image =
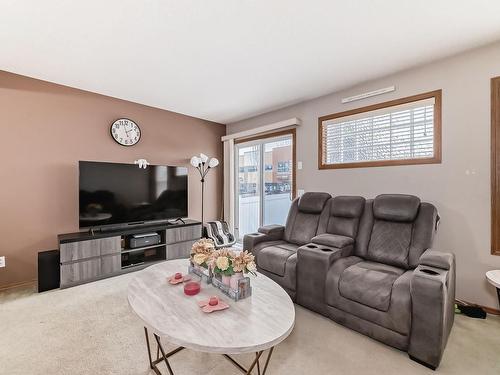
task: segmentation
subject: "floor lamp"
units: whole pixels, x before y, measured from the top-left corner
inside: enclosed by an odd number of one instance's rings
[[[200,183],[201,181],[201,196],[202,198],[201,207],[202,236],[205,232],[204,225],[204,188],[205,178],[209,171],[219,165],[219,162],[217,158],[210,158],[202,153],[198,156],[193,156],[190,161],[191,165],[197,169],[199,173],[201,178]]]

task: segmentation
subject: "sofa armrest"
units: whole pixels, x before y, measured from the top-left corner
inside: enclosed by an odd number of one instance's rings
[[[317,244],[341,249],[347,246],[353,245],[354,241],[355,240],[350,237],[326,233],[322,234],[316,236],[311,239],[311,242]]]
[[[429,249],[424,252],[420,258],[419,263],[421,265],[430,266],[428,267],[433,267],[445,270],[449,270],[452,266],[454,261],[454,256],[450,253],[446,253],[430,249]]]
[[[258,232],[245,235],[243,239],[243,249],[252,252],[254,256],[257,256],[257,252],[254,249],[256,245],[262,242],[282,240],[284,236],[284,227],[279,225],[268,225],[270,226],[265,226],[258,229]]]
[[[411,358],[433,369],[437,368],[441,360],[454,319],[455,281],[455,259],[453,254],[440,253],[432,250],[427,250],[420,259],[420,265],[415,269],[410,282],[410,290],[412,305],[411,329],[408,352]]]
[[[284,234],[285,228],[283,225],[272,224],[272,225],[263,226],[258,229],[258,232],[261,233],[268,235],[273,235],[280,236],[279,240],[280,238],[281,240]]]

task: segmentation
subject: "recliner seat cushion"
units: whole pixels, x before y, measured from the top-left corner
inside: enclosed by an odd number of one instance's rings
[[[282,240],[270,241],[258,243],[254,249],[256,256],[257,270],[269,277],[285,289],[292,299],[295,299],[296,282],[297,246]],[[286,255],[285,251],[289,250],[290,256],[283,256],[280,262],[277,257],[274,257],[269,250],[264,253],[263,261],[259,262],[261,255],[261,251],[267,248],[273,248],[277,247],[282,255]],[[281,275],[269,271],[260,266],[260,264],[267,268],[273,268],[267,264],[272,262],[274,266],[281,264],[283,266],[273,270],[280,273]]]
[[[339,282],[339,291],[342,296],[351,300],[384,312],[388,311],[394,282],[402,275],[404,271],[398,268],[378,263],[370,262],[360,262],[349,267],[342,272]]]
[[[273,240],[269,241],[265,241],[257,243],[252,250],[252,254],[255,256],[256,262],[262,249],[271,246],[285,244],[286,242],[282,240]]]
[[[298,250],[298,246],[294,244],[286,242],[283,242],[279,244],[278,243],[277,247],[290,251],[295,252]]]
[[[283,242],[284,243],[277,244],[262,248],[259,253],[257,259],[257,266],[267,271],[282,277],[284,276],[287,270],[287,263],[290,257],[295,256],[296,258],[296,253],[298,246],[296,245]]]
[[[371,263],[370,269],[380,271],[386,271],[391,274],[392,267],[377,264],[373,262],[367,262],[362,258],[355,256],[349,256],[335,261],[328,271],[325,286],[325,300],[327,304],[359,318],[399,333],[405,335],[409,335],[411,324],[411,306],[410,283],[413,273],[412,269],[407,271],[402,270],[397,272],[404,272],[393,282],[388,311],[382,311],[372,307],[345,297],[340,293],[339,286],[341,277],[344,271],[350,267],[359,263]],[[369,284],[364,287],[369,288]]]
[[[283,276],[279,276],[273,273],[267,271],[263,269],[259,268],[258,269],[259,272],[268,277],[274,281],[278,284],[289,294],[293,301],[295,301],[296,289],[296,270],[297,256],[294,255],[288,259],[288,264],[289,266],[285,275]]]

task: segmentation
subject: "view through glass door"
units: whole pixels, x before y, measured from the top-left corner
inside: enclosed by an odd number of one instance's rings
[[[291,202],[294,196],[294,132],[290,131],[283,134],[241,142],[235,145],[236,187],[235,199],[236,215],[235,230],[238,241],[242,241],[244,234],[255,232],[261,225],[278,224],[285,224],[286,219]]]

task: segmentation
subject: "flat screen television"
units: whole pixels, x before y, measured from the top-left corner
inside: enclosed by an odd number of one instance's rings
[[[150,165],[144,170],[133,164],[111,163],[105,162],[79,161],[79,228],[89,228],[126,225],[165,221],[171,219],[182,218],[188,216],[187,167]]]

